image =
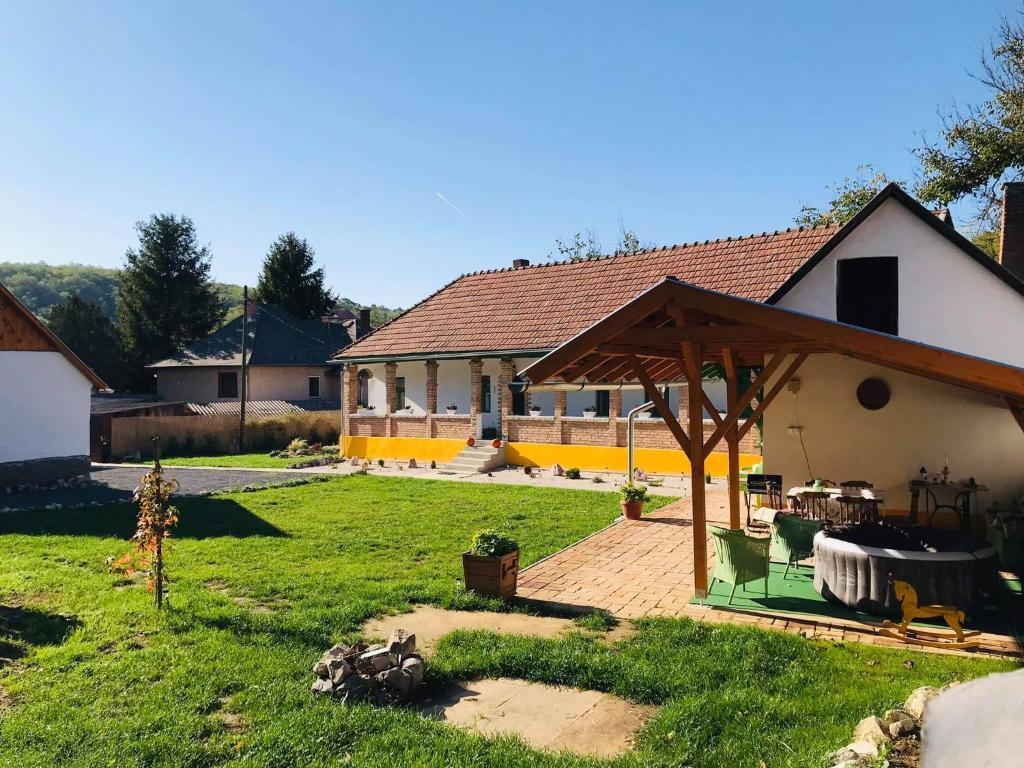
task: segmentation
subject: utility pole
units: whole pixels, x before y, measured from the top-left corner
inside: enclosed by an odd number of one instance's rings
[[[243,286],[243,295],[242,335],[241,346],[241,370],[240,393],[240,413],[238,451],[241,455],[244,451],[246,410],[247,388],[247,329],[249,300],[248,293],[248,286]]]

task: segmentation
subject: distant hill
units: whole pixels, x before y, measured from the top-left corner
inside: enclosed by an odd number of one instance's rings
[[[62,302],[69,295],[77,294],[82,299],[97,303],[108,317],[116,320],[116,295],[119,283],[118,270],[77,264],[59,265],[31,263],[0,262],[0,281],[32,311],[46,321],[51,307]],[[241,314],[242,287],[234,284],[215,283],[221,298],[229,308],[227,320]],[[373,304],[371,308],[371,325],[375,328],[399,314],[402,310],[389,308]],[[357,303],[343,297],[338,304],[355,312],[361,306]]]

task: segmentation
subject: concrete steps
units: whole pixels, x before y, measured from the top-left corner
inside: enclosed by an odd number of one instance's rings
[[[485,445],[467,446],[444,468],[452,471],[463,473],[484,473],[507,464],[504,444],[501,448],[494,448],[489,442]]]

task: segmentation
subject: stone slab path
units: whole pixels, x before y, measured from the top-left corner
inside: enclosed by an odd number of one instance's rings
[[[418,648],[426,653],[432,652],[438,639],[452,631],[480,629],[506,634],[557,637],[569,631],[578,629],[570,619],[538,616],[516,613],[500,613],[481,611],[454,611],[428,606],[421,606],[410,612],[371,620],[363,626],[363,635],[370,640],[386,640],[395,629],[404,629],[415,634]],[[601,636],[607,641],[614,641],[627,636],[633,630],[628,622],[622,622]]]
[[[635,735],[656,708],[637,705],[608,694],[560,687],[514,679],[498,678],[458,684],[431,700],[424,701],[422,711],[427,715],[488,736],[514,734],[534,748],[607,758],[617,756],[632,748]]]

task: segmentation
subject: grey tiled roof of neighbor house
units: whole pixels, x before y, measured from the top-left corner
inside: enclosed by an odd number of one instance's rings
[[[248,325],[247,361],[249,366],[326,365],[328,360],[351,343],[351,338],[346,327],[338,323],[325,323],[318,320],[303,320],[274,305],[260,305]],[[213,333],[174,356],[151,364],[148,368],[212,367],[241,365],[241,336],[242,318],[238,317]]]
[[[246,401],[246,412],[248,418],[262,418],[287,415],[293,413],[340,410],[340,402],[322,399],[309,399],[287,401],[281,400]],[[189,414],[206,416],[229,415],[235,416],[239,415],[240,405],[238,401],[223,401],[206,403],[188,403],[184,406]]]

